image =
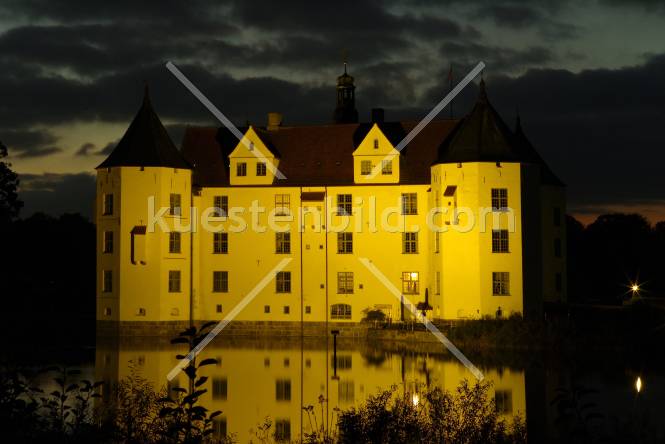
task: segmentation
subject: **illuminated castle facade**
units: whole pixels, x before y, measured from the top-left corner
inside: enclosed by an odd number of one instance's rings
[[[432,319],[471,319],[516,313],[536,317],[542,315],[543,303],[566,301],[564,187],[527,140],[520,126],[510,130],[489,102],[483,81],[474,108],[460,120],[433,120],[400,151],[395,148],[418,122],[386,122],[381,109],[373,110],[371,123],[358,123],[353,78],[345,72],[337,81],[337,104],[332,125],[285,126],[278,114],[270,113],[266,127],[250,125],[241,129],[242,141],[225,128],[188,127],[180,151],[172,142],[153,109],[147,91],[142,106],[113,152],[97,169],[97,320],[130,322],[220,320],[241,304],[236,321],[357,322],[381,313],[394,322],[410,318],[413,306]]]

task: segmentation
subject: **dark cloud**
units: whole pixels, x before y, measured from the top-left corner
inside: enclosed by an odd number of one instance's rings
[[[518,30],[530,28],[534,28],[543,36],[549,39],[569,39],[578,36],[579,30],[577,26],[571,24],[558,21],[551,18],[552,14],[547,5],[539,5],[536,1],[529,4],[517,4],[494,2],[479,6],[475,13],[475,17],[482,19],[490,19],[500,27],[506,27]]]
[[[14,156],[23,158],[44,156],[62,151],[56,144],[59,139],[49,131],[41,129],[13,129],[0,127],[0,139],[8,148],[9,154]]]
[[[87,143],[82,144],[76,152],[75,155],[80,156],[88,156],[93,154],[97,154],[95,152],[96,148],[95,144],[90,142],[85,142]]]
[[[26,203],[21,212],[21,217],[27,217],[37,212],[44,212],[55,215],[66,213],[79,213],[92,220],[95,195],[95,176],[89,173],[69,174],[58,174],[49,173],[41,175],[25,174],[20,175],[20,182],[19,197]]]

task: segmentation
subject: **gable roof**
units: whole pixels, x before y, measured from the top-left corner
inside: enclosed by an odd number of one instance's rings
[[[280,159],[278,168],[287,177],[283,180],[276,180],[275,185],[297,186],[354,185],[354,167],[353,152],[372,127],[372,123],[323,125],[283,127],[273,130],[255,127],[256,133],[276,157]],[[224,186],[229,184],[227,156],[240,141],[225,128],[187,127],[183,141],[183,153],[188,161],[194,165],[194,180],[198,186]],[[456,124],[457,120],[435,120],[425,127],[400,154],[400,184],[426,184],[430,182],[430,167],[436,160],[438,147]],[[379,127],[394,146],[417,125],[417,121],[379,123]],[[247,128],[238,128],[244,133]]]
[[[152,106],[146,86],[145,94],[142,105],[123,136],[111,153],[97,168],[104,168],[128,166],[149,166],[191,169],[191,167],[173,143]]]

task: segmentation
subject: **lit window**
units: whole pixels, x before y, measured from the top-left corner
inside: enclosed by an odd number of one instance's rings
[[[498,390],[498,388],[495,392],[495,400],[496,412],[499,414],[511,414],[513,410],[512,407],[512,390]]]
[[[223,378],[215,377],[212,382],[212,394],[213,400],[226,400],[228,391],[228,383],[227,378]]]
[[[419,272],[402,272],[402,294],[419,294]]]
[[[276,238],[276,254],[290,254],[290,232],[275,232]]]
[[[108,293],[112,292],[113,282],[113,275],[112,270],[105,270],[103,271],[102,292],[107,293]]]
[[[228,233],[222,232],[218,233],[213,233],[213,254],[228,254]]]
[[[219,217],[226,217],[228,213],[228,196],[224,195],[214,196],[214,216]]]
[[[502,230],[492,230],[492,253],[509,253],[509,234],[508,230]]]
[[[351,305],[347,304],[332,304],[331,307],[331,319],[345,319],[349,320],[352,316],[352,310]]]
[[[492,272],[492,287],[493,295],[500,296],[509,295],[509,272]]]
[[[237,165],[236,171],[236,175],[240,177],[245,176],[246,176],[247,172],[247,164],[244,162],[238,162]]]
[[[382,160],[382,175],[392,175],[392,160]]]
[[[361,175],[370,175],[372,170],[372,162],[369,160],[362,160],[361,163]]]
[[[418,253],[418,232],[405,232],[407,233],[402,233],[402,237],[403,253],[408,254],[414,254]]]
[[[266,163],[264,162],[257,162],[256,167],[256,175],[259,176],[266,176]]]
[[[168,291],[171,293],[177,293],[181,291],[181,272],[178,270],[170,270],[168,276]]]
[[[182,214],[181,205],[181,195],[179,194],[171,193],[170,196],[170,204],[169,213],[170,215],[179,216]]]
[[[554,253],[555,257],[559,258],[562,257],[562,246],[561,239],[559,238],[555,238],[554,241]]]
[[[276,401],[291,401],[291,379],[278,379],[276,382]]]
[[[291,293],[291,273],[287,271],[277,272],[276,279],[276,293]]]
[[[352,215],[352,194],[337,194],[337,215]]]
[[[280,442],[291,442],[291,433],[290,420],[286,419],[277,419],[275,422],[275,441]]]
[[[105,231],[104,233],[103,246],[103,253],[113,253],[113,231]]]
[[[354,292],[353,276],[353,272],[337,272],[337,293],[342,294],[350,294]]]
[[[213,271],[213,292],[219,292],[224,293],[228,292],[228,271]]]
[[[290,194],[275,194],[275,216],[286,216],[290,214]]]
[[[337,233],[337,242],[338,246],[337,251],[338,254],[349,254],[353,253],[353,233],[349,232],[345,232],[341,233]]]
[[[407,215],[413,215],[417,214],[417,193],[402,193],[402,214]]]
[[[504,210],[508,208],[507,189],[503,188],[492,188],[491,191],[491,198],[492,208],[495,210]]]
[[[104,194],[103,199],[103,215],[112,215],[114,210],[113,194]]]
[[[181,252],[181,233],[177,232],[170,232],[169,235],[169,253],[173,253],[176,254]]]

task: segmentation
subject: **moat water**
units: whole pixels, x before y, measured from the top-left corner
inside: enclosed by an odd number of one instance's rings
[[[257,428],[269,417],[275,427],[295,441],[311,426],[303,406],[316,405],[317,419],[334,423],[338,408],[344,410],[362,404],[368,396],[391,387],[417,401],[424,390],[433,387],[454,391],[462,380],[475,381],[474,375],[439,344],[422,345],[405,342],[367,342],[360,340],[338,340],[336,352],[331,339],[252,339],[226,336],[222,334],[203,350],[199,359],[215,358],[219,363],[204,368],[202,374],[208,376],[207,392],[202,398],[202,404],[210,409],[223,411],[216,425],[217,432],[234,435],[238,442],[256,441]],[[662,361],[647,361],[615,352],[578,353],[566,356],[549,352],[527,353],[496,351],[479,353],[462,347],[463,351],[493,385],[490,395],[495,399],[499,413],[507,418],[520,414],[526,419],[531,442],[546,442],[560,435],[558,404],[551,404],[560,391],[579,387],[595,391],[581,398],[580,404],[593,403],[592,411],[602,415],[606,424],[628,427],[636,424],[649,429],[649,436],[665,440],[665,425],[662,420],[662,407],[665,400],[665,375]],[[85,378],[105,381],[104,394],[108,397],[114,385],[134,372],[152,383],[156,389],[167,387],[167,375],[178,362],[175,356],[184,350],[170,344],[169,338],[98,338],[96,346],[81,350],[68,351],[67,363],[81,368]],[[169,386],[187,387],[186,376],[181,373]],[[44,363],[60,363],[57,350],[43,358]],[[319,396],[327,400],[321,414]],[[643,385],[637,392],[636,383],[638,376]]]

